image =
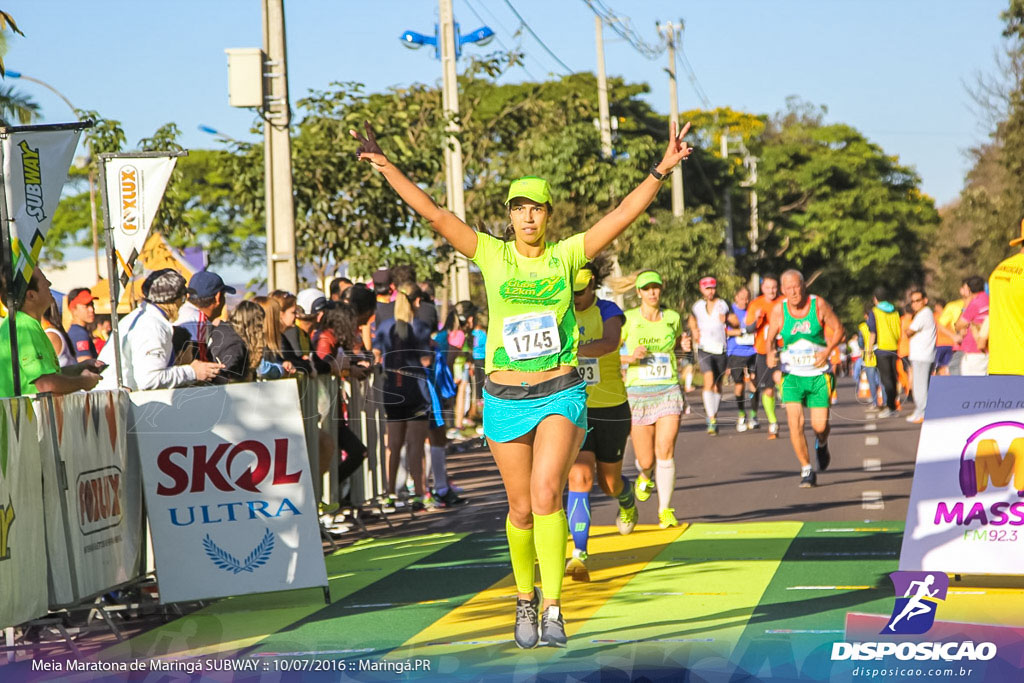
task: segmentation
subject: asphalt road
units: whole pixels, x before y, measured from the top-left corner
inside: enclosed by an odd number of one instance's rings
[[[809,521],[872,521],[905,519],[920,428],[906,422],[907,408],[898,416],[880,420],[867,413],[858,401],[852,379],[839,380],[839,402],[831,411],[833,430],[830,439],[832,463],[828,471],[819,475],[817,488],[799,489],[799,465],[793,453],[785,424],[778,439],[769,441],[762,409],[760,430],[739,433],[735,431],[736,412],[729,397],[730,387],[719,414],[720,436],[707,436],[699,390],[688,394],[694,413],[684,417],[676,447],[677,479],[672,503],[681,522],[728,522],[782,520]],[[414,520],[403,514],[390,515],[393,523],[403,532],[502,530],[507,509],[502,485],[488,451],[449,455],[449,470],[470,503],[449,510],[417,514]],[[618,506],[595,487],[591,500],[594,524],[613,524]],[[640,506],[640,523],[657,524],[656,495]],[[637,474],[631,445],[626,452],[624,471],[632,479]],[[813,447],[813,435],[807,426],[808,442]],[[780,405],[778,413],[784,424],[784,411]]]

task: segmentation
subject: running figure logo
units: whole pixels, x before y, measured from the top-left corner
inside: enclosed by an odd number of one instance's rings
[[[945,573],[934,572],[896,571],[890,574],[897,595],[891,618],[881,634],[902,634],[906,635],[923,634],[931,628],[934,622],[938,601],[945,600],[948,588],[948,577]]]

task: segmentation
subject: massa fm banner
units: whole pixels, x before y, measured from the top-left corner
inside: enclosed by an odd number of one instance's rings
[[[899,566],[901,570],[978,574],[1024,574],[1024,376],[932,377],[926,416],[921,432]]]
[[[295,380],[131,392],[131,421],[141,459],[146,506],[151,530],[161,602],[173,602],[328,585],[298,395]]]

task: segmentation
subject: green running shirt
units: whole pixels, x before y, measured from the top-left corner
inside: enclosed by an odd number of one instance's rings
[[[790,313],[787,300],[783,302],[783,323],[780,333],[784,345],[780,357],[783,373],[801,376],[817,376],[829,371],[828,365],[819,368],[814,365],[815,354],[826,348],[824,329],[818,317],[817,302],[819,298],[815,295],[810,295],[810,303],[807,315],[801,318],[796,318]]]
[[[484,282],[488,306],[489,322],[487,333],[485,370],[488,374],[496,370],[539,372],[555,368],[561,365],[577,367],[578,330],[573,303],[572,283],[576,273],[588,261],[584,249],[584,234],[580,233],[558,242],[548,242],[541,256],[531,258],[519,254],[513,241],[504,241],[484,233],[477,233],[478,245],[472,260],[480,269]]]
[[[623,327],[623,338],[626,352],[631,354],[637,346],[643,346],[649,351],[645,358],[628,366],[625,383],[627,387],[640,386],[669,385],[678,383],[674,351],[678,339],[682,334],[682,323],[679,313],[673,310],[662,308],[660,321],[650,321],[642,317],[640,307],[625,311],[626,320]]]

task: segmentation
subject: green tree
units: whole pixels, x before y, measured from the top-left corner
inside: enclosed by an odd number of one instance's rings
[[[997,74],[991,77],[981,77],[970,91],[979,114],[991,123],[989,141],[969,150],[973,163],[959,197],[942,211],[941,239],[935,241],[928,254],[930,284],[936,292],[953,299],[963,278],[970,275],[987,276],[1010,251],[1007,242],[1020,234],[1020,224],[1024,214],[1024,113],[1024,0],[1011,0],[1001,17],[1004,22],[1003,37],[1005,41],[1001,56],[996,60]]]
[[[629,274],[648,269],[656,270],[661,276],[664,283],[662,301],[667,306],[684,312],[700,297],[698,282],[702,276],[713,275],[719,280],[719,295],[728,299],[742,284],[742,278],[735,273],[735,263],[724,254],[724,219],[714,217],[708,206],[688,212],[684,218],[675,218],[669,210],[659,210],[652,212],[645,225],[635,226],[620,239],[624,243],[618,260],[623,273]]]
[[[861,303],[877,285],[885,285],[899,295],[904,288],[924,280],[923,254],[939,220],[932,200],[919,192],[919,176],[854,129],[844,124],[823,125],[813,111],[801,106],[791,108],[771,121],[761,143],[758,188],[761,223],[760,268],[777,271],[798,267],[812,283],[812,289],[826,297],[846,321],[859,319]]]

